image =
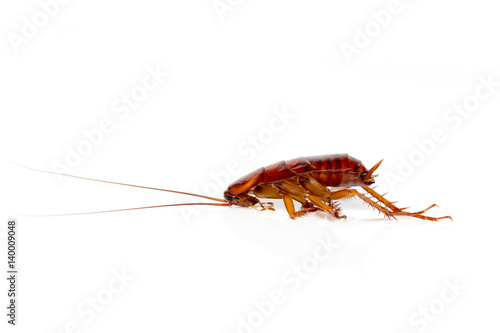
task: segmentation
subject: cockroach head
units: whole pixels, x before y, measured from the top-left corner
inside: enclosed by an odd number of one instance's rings
[[[383,160],[381,160],[375,165],[367,172],[366,171],[361,174],[362,180],[364,184],[369,185],[373,184],[376,181],[373,179],[379,175],[373,175],[373,172],[379,167]]]
[[[254,206],[259,203],[258,199],[247,194],[243,193],[236,195],[235,195],[228,190],[227,189],[224,193],[224,199],[231,205],[246,207]]]

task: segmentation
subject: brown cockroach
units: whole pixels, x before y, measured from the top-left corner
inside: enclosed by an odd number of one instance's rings
[[[436,218],[422,215],[428,210],[438,205],[434,204],[423,210],[413,213],[404,211],[408,208],[399,208],[379,194],[370,187],[375,181],[374,171],[379,167],[383,159],[368,170],[361,161],[346,154],[330,154],[310,157],[302,157],[286,161],[281,161],[268,166],[260,168],[232,183],[224,193],[224,199],[215,198],[191,193],[134,185],[100,180],[59,173],[28,168],[36,171],[107,183],[169,192],[199,197],[219,202],[220,203],[186,203],[132,208],[72,214],[57,214],[61,215],[78,215],[164,207],[192,205],[233,206],[252,207],[258,210],[274,210],[272,202],[261,203],[258,198],[269,199],[282,199],[289,215],[293,219],[317,211],[324,211],[337,218],[346,220],[346,216],[341,214],[339,200],[357,197],[387,217],[408,216],[425,220],[437,221],[451,216],[445,216]],[[302,205],[299,210],[295,210],[294,201]],[[360,187],[367,193],[362,193],[351,187]]]
[[[357,197],[389,218],[397,216],[409,216],[422,219],[435,221],[446,218],[452,218],[448,216],[435,218],[422,215],[437,204],[433,204],[426,209],[415,213],[406,212],[404,208],[399,208],[379,194],[369,186],[375,183],[373,172],[379,167],[383,160],[380,161],[368,171],[361,161],[346,154],[331,154],[308,157],[302,157],[286,161],[282,161],[256,170],[231,184],[225,192],[224,197],[229,204],[247,207],[261,205],[261,210],[272,209],[272,203],[261,204],[258,198],[275,199],[283,199],[287,212],[292,219],[318,210],[325,211],[338,218],[347,219],[341,213],[338,200]],[[351,187],[359,186],[369,194],[368,196]],[[294,200],[302,205],[301,210],[295,211]]]

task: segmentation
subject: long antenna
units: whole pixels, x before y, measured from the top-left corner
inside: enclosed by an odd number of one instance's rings
[[[157,208],[177,206],[200,205],[223,206],[232,206],[227,202],[225,203],[191,203],[173,204],[165,205],[151,206],[131,208],[119,209],[114,210],[98,211],[91,212],[73,213],[56,214],[46,215],[20,215],[18,216],[33,217],[47,217],[64,216],[81,215],[94,214],[107,213],[123,211],[137,210],[144,209]]]
[[[29,170],[45,173],[58,175],[70,177],[87,180],[98,182],[113,184],[133,187],[153,190],[162,191],[180,194],[198,197],[216,201],[224,203],[227,203],[227,201],[223,199],[215,198],[207,196],[201,195],[185,192],[170,190],[151,187],[142,186],[130,184],[115,182],[95,179],[67,174],[50,171],[41,170],[28,167],[14,162],[9,162],[11,163]]]

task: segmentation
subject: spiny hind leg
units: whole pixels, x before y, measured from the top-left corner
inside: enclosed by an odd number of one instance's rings
[[[424,210],[418,212],[414,212],[414,213],[402,211],[396,212],[393,213],[394,216],[408,216],[418,218],[425,220],[437,221],[441,219],[447,219],[454,220],[449,216],[445,216],[436,218],[423,215],[423,213],[424,213],[431,208],[436,207],[438,207],[435,203]]]
[[[389,218],[391,217],[392,211],[373,201],[371,199],[354,189],[345,189],[337,191],[331,193],[330,198],[332,200],[339,200],[346,199],[354,197],[358,197],[365,202],[375,209],[382,213]]]
[[[448,218],[451,220],[453,219],[449,216],[445,216],[436,218],[423,215],[425,212],[434,207],[438,207],[437,204],[432,204],[427,208],[421,211],[417,212],[406,212],[407,207],[405,208],[400,208],[396,207],[393,203],[384,198],[384,195],[379,194],[370,187],[364,187],[362,188],[378,200],[378,203],[383,203],[384,205],[392,210],[392,216],[408,216],[417,218],[425,220],[436,221]]]
[[[425,220],[438,221],[439,219],[452,218],[449,216],[440,217],[438,218],[430,217],[423,215],[426,211],[438,205],[434,204],[424,210],[417,212],[412,213],[404,211],[407,208],[400,208],[396,207],[393,203],[384,198],[384,196],[379,194],[372,189],[368,187],[363,187],[368,193],[372,195],[372,198],[370,198],[354,189],[349,189],[333,192],[331,196],[332,199],[341,199],[356,196],[368,204],[375,209],[376,209],[390,219],[391,217],[395,219],[395,216],[408,216],[418,218]],[[377,199],[377,201],[371,200],[373,198]]]
[[[393,202],[391,202],[384,198],[384,196],[388,193],[381,195],[378,193],[373,189],[367,186],[364,186],[363,189],[375,198],[381,203],[382,203],[388,208],[394,212],[396,212],[404,210],[404,209],[405,208],[401,209],[395,206]]]

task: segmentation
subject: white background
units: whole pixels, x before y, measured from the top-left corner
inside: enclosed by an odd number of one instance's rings
[[[2,163],[1,267],[5,267],[5,220],[17,216],[19,229],[18,332],[307,332],[464,332],[497,330],[500,296],[498,194],[492,191],[498,182],[498,143],[500,60],[498,8],[490,1],[401,1],[382,28],[371,13],[388,13],[389,1],[332,2],[328,1],[223,1],[231,10],[218,12],[211,1],[74,1],[50,7],[53,15],[44,22],[40,1],[3,2],[0,9],[2,35],[0,68],[1,158],[41,169],[53,171],[54,163],[64,164],[70,150],[86,141],[83,131],[94,131],[105,118],[113,122],[113,130],[95,142],[90,153],[70,169],[72,174],[109,180],[223,196],[224,186],[260,166],[300,156],[348,152],[369,167],[382,159],[378,190],[414,211],[438,203],[429,216],[451,215],[455,221],[430,222],[406,218],[390,222],[355,200],[344,204],[347,221],[329,220],[318,214],[290,221],[281,203],[276,202],[277,212],[259,212],[244,208],[205,207],[189,212],[169,208],[107,214],[43,218],[23,217],[16,214],[55,214],[187,202],[192,198],[157,192],[55,177]],[[138,89],[148,74],[146,67],[169,73],[123,120],[113,107],[122,96]],[[464,118],[446,111],[469,100],[472,104],[481,77],[497,82],[490,93]],[[108,286],[122,269],[132,278],[119,292],[111,293]],[[6,325],[6,280],[1,279],[2,331]],[[317,238],[333,242],[336,249],[327,255]],[[36,17],[40,27],[27,38],[22,37]],[[310,273],[299,278],[289,270],[304,265]],[[348,58],[341,49],[348,43],[358,50]],[[283,293],[280,304],[269,305],[272,293]],[[441,142],[428,143],[435,130],[441,131]],[[286,110],[291,115],[286,122],[275,117]],[[97,296],[99,312],[86,303]],[[358,31],[373,28],[365,40]],[[430,306],[429,318],[419,314]],[[449,283],[461,286],[454,292],[449,289]],[[12,36],[25,39],[17,46]],[[321,250],[322,261],[313,255]],[[427,142],[423,149],[416,142]]]

